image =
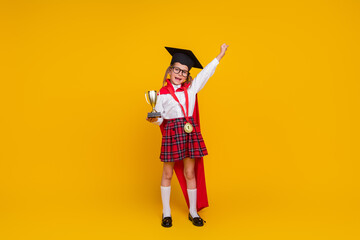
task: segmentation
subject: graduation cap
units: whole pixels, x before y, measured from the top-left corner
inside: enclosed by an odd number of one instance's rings
[[[188,66],[188,67],[189,72],[192,67],[203,69],[203,68],[199,61],[195,56],[191,50],[181,49],[177,48],[165,47],[167,50],[172,56],[171,65],[176,62],[178,62],[184,65]]]

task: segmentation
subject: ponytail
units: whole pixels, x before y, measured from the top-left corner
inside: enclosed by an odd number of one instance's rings
[[[168,73],[169,75],[170,69],[172,66],[169,66],[166,71],[165,74],[163,81],[162,87],[164,87],[167,77]]]

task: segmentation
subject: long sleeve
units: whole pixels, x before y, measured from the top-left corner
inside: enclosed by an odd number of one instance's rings
[[[192,83],[190,88],[193,88],[194,92],[198,93],[205,85],[208,80],[214,73],[216,68],[219,63],[218,59],[216,58],[214,58],[194,79]]]
[[[157,101],[155,107],[155,109],[156,111],[161,113],[162,115],[161,117],[157,119],[157,121],[151,123],[153,123],[157,125],[161,125],[163,121],[163,117],[162,117],[164,113],[164,110],[162,102],[163,101],[163,97],[164,96],[160,95],[160,91],[157,96]]]

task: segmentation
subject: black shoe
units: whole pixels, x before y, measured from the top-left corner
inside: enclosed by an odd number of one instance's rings
[[[171,217],[166,217],[164,218],[162,213],[162,224],[160,224],[164,227],[171,227],[172,225],[172,217],[170,216]]]
[[[189,212],[189,217],[188,215],[189,220],[193,223],[193,225],[198,226],[202,226],[204,225],[204,221],[205,223],[207,222],[200,217],[201,216],[193,218]]]

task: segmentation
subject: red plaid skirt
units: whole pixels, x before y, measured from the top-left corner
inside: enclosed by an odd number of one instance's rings
[[[165,124],[164,129],[164,134],[162,137],[162,142],[160,158],[162,162],[172,162],[182,160],[187,157],[191,158],[195,158],[202,157],[208,154],[204,141],[199,128],[198,124],[195,124],[193,117],[189,117],[190,122],[193,127],[193,131],[190,133],[186,133],[184,130],[184,126],[186,122],[186,118],[179,118],[166,120],[161,124]]]

